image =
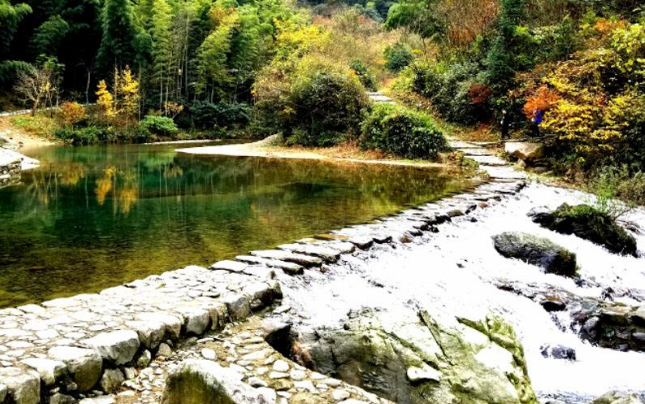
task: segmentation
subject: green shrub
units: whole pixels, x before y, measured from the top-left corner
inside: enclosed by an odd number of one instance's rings
[[[216,127],[229,127],[235,125],[244,125],[250,122],[251,116],[251,111],[248,105],[243,103],[213,103],[205,101],[197,101],[191,105],[189,112],[192,117],[193,123],[196,128],[205,129],[212,129]]]
[[[598,211],[608,215],[615,219],[621,216],[638,205],[645,206],[645,173],[638,171],[632,173],[626,165],[621,167],[604,167],[596,173],[587,185],[587,189],[595,195],[594,208]]]
[[[91,126],[87,127],[75,129],[73,128],[62,128],[58,129],[54,132],[54,136],[67,144],[78,145],[87,145],[112,141],[116,140],[116,135],[107,128],[103,127]]]
[[[178,131],[178,129],[172,118],[167,117],[149,115],[144,117],[144,119],[139,122],[139,130],[142,135],[147,138],[155,136],[164,137],[169,137],[174,136]]]
[[[396,43],[395,45],[389,46],[385,49],[384,54],[386,61],[386,68],[391,71],[396,72],[400,71],[412,63],[414,57],[411,50],[407,45],[400,43]]]
[[[480,84],[477,78],[480,71],[479,65],[475,63],[457,63],[446,66],[442,65],[418,65],[410,66],[413,72],[412,83],[412,89],[430,100],[434,108],[448,121],[464,125],[469,125],[488,120],[490,116],[489,95],[486,96],[487,86]]]
[[[361,82],[365,87],[367,89],[371,91],[376,91],[376,80],[374,75],[360,60],[355,60],[350,64],[350,68],[355,72]]]
[[[310,71],[298,76],[290,89],[289,102],[293,111],[287,115],[283,124],[288,143],[309,146],[331,146],[346,140],[356,138],[359,133],[358,129],[363,116],[363,111],[368,105],[368,100],[364,88],[357,78],[348,73],[320,71]]]
[[[436,158],[437,154],[448,149],[447,141],[442,133],[428,116],[402,107],[389,104],[377,104],[361,126],[362,133],[360,139],[360,144],[363,149],[371,149],[406,158]]]

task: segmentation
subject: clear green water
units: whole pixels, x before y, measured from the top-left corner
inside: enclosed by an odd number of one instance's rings
[[[41,160],[41,168],[23,174],[23,184],[0,190],[0,306],[11,306],[79,293],[93,292],[136,279],[193,264],[205,265],[259,248],[266,248],[347,225],[363,222],[398,211],[404,207],[432,200],[470,185],[443,171],[367,164],[341,164],[317,161],[222,157],[199,157],[175,153],[176,145],[119,145],[113,146],[39,148],[26,153]]]

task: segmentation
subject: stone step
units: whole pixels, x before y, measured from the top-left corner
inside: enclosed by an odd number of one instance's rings
[[[505,166],[509,164],[504,160],[496,156],[490,155],[486,155],[484,156],[470,156],[466,157],[468,158],[475,161],[480,164],[491,166]]]

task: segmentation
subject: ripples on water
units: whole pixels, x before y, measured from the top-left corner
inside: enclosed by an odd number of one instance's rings
[[[302,302],[309,321],[315,325],[338,324],[350,311],[372,306],[381,310],[380,316],[390,316],[394,321],[406,315],[414,316],[418,307],[426,308],[433,316],[480,317],[491,311],[499,314],[512,323],[524,346],[530,376],[535,390],[543,398],[552,397],[562,399],[568,403],[582,403],[614,389],[645,393],[645,353],[623,352],[595,347],[582,341],[571,331],[558,328],[551,316],[536,302],[496,288],[494,282],[501,279],[520,282],[553,285],[581,296],[600,297],[603,288],[645,290],[645,267],[643,259],[615,255],[585,240],[552,232],[533,223],[525,214],[535,206],[555,208],[564,202],[587,202],[587,197],[580,193],[532,184],[517,198],[512,198],[487,209],[475,211],[479,222],[473,223],[464,218],[442,226],[439,234],[428,234],[411,244],[378,247],[366,257],[349,257],[343,265],[334,266],[329,275],[312,274],[307,282],[291,278],[291,285],[283,289],[292,300]],[[502,258],[494,249],[491,236],[505,231],[523,231],[546,237],[577,254],[581,278],[597,281],[601,286],[596,288],[580,288],[570,279],[544,273],[538,268],[519,261]],[[574,362],[544,358],[539,351],[544,344],[569,346],[575,349],[578,359]],[[645,228],[645,213],[640,209],[627,218]],[[645,250],[645,236],[637,236],[640,251]],[[563,324],[570,323],[569,312],[560,313]],[[622,300],[627,304],[638,305],[636,301]]]
[[[200,157],[175,153],[176,145],[131,145],[84,147],[51,147],[32,150],[26,154],[41,160],[41,168],[23,174],[23,185],[0,189],[0,307],[22,304],[71,294],[92,292],[139,278],[192,264],[205,265],[256,249],[270,247],[353,223],[361,223],[399,210],[404,207],[436,199],[466,185],[444,171],[362,164],[336,164],[311,161],[224,157]]]

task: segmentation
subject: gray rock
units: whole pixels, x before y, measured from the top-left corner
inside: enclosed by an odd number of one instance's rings
[[[507,258],[513,258],[522,260],[530,264],[544,268],[547,273],[553,273],[564,276],[572,277],[576,275],[577,270],[576,255],[545,238],[538,237],[527,233],[513,232],[508,232],[493,236],[494,247],[501,255]]]
[[[81,392],[89,391],[98,382],[101,375],[102,367],[102,358],[94,349],[87,349],[65,346],[52,347],[47,353],[50,358],[64,362],[67,366],[68,371],[72,379],[77,384],[77,389]]]
[[[167,358],[171,357],[173,352],[172,351],[171,347],[165,343],[161,343],[158,349],[156,356],[159,357],[163,357]]]
[[[145,313],[138,316],[140,321],[155,323],[153,322],[160,322],[164,324],[167,335],[173,340],[177,340],[181,335],[181,330],[183,323],[183,318],[174,315],[163,313]]]
[[[316,266],[321,266],[323,262],[322,259],[316,257],[279,250],[259,250],[257,251],[252,251],[251,254],[252,255],[272,260],[278,260],[282,261],[291,262],[307,267]]]
[[[100,396],[91,398],[87,398],[83,399],[78,403],[80,404],[114,404],[115,400],[114,396],[110,395],[105,395],[107,396]]]
[[[138,335],[135,331],[127,330],[110,332],[98,334],[97,336],[83,341],[85,345],[92,348],[99,353],[102,358],[111,362],[117,365],[122,365],[131,362],[140,346]]]
[[[152,359],[152,357],[150,351],[146,350],[145,349],[137,360],[137,367],[139,368],[143,368],[147,367],[150,363]]]
[[[509,155],[523,161],[533,161],[542,158],[544,155],[544,145],[540,143],[518,142],[505,142],[505,152]]]
[[[155,321],[147,320],[145,321],[137,321],[127,322],[126,326],[137,332],[137,334],[142,345],[149,349],[155,349],[164,338],[166,331],[166,325],[164,322],[157,320]]]
[[[51,396],[49,400],[49,404],[74,404],[77,402],[75,398],[71,396],[58,393],[55,393],[55,394]]]
[[[37,404],[40,400],[40,381],[39,377],[30,372],[26,372],[16,367],[9,367],[5,368],[0,368],[0,379],[6,388],[4,393],[5,397],[9,397],[9,401],[13,404]]]
[[[166,387],[162,402],[164,404],[205,403],[264,404],[275,404],[275,399],[241,382],[241,375],[222,367],[214,362],[201,360],[197,361],[193,360],[185,362],[176,370],[168,376]]]
[[[406,373],[408,380],[413,383],[416,383],[424,381],[441,381],[441,373],[427,365],[422,367],[409,367]]]
[[[329,247],[320,245],[310,244],[287,244],[278,246],[279,249],[296,253],[315,256],[324,260],[328,262],[336,262],[340,256],[340,252]]]
[[[216,270],[221,270],[231,272],[240,273],[244,271],[248,266],[248,264],[242,262],[229,260],[223,260],[225,261],[220,261],[212,265],[209,269]]]
[[[227,307],[229,315],[232,321],[237,321],[242,320],[249,316],[251,313],[250,303],[246,297],[241,295],[229,295],[222,299],[222,301]]]
[[[576,359],[576,351],[572,348],[560,345],[553,346],[545,346],[541,347],[541,353],[544,357],[548,358],[561,359],[575,361]]]
[[[46,386],[53,386],[59,378],[65,374],[66,370],[66,364],[60,361],[42,358],[31,358],[20,361],[24,364],[32,368],[38,372],[43,382]]]
[[[632,394],[613,391],[605,394],[591,402],[590,404],[643,404],[643,402],[636,394]]]
[[[641,326],[645,326],[645,306],[640,306],[632,315],[632,321],[637,325]]]
[[[252,264],[264,265],[268,267],[281,269],[285,272],[289,274],[294,275],[302,274],[304,270],[303,266],[297,264],[292,262],[287,262],[279,260],[273,259],[269,259],[251,255],[241,255],[236,257],[236,260]]]
[[[217,359],[217,355],[215,351],[211,349],[205,348],[201,350],[201,354],[203,358],[207,360],[212,360],[210,361]]]
[[[99,384],[100,384],[101,390],[107,393],[110,393],[118,389],[125,380],[123,373],[118,369],[106,369],[104,372]]]
[[[202,308],[192,307],[178,309],[179,311],[184,317],[184,323],[187,333],[194,335],[200,335],[204,333],[207,329],[210,323],[210,314],[208,310]]]

